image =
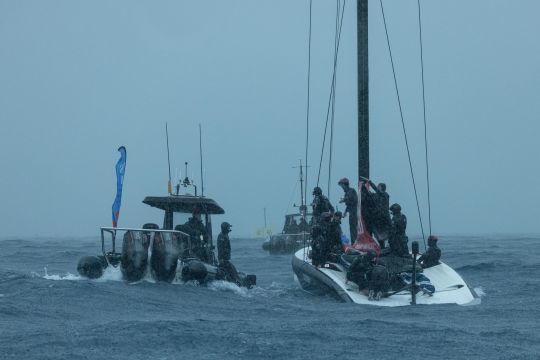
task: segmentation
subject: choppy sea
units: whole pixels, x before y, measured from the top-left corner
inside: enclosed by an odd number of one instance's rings
[[[233,261],[239,271],[257,274],[258,285],[249,291],[224,282],[203,286],[178,282],[172,284],[156,283],[149,279],[134,283],[123,282],[118,269],[109,269],[101,280],[87,280],[77,275],[76,265],[80,256],[99,254],[100,247],[98,238],[26,239],[0,239],[0,359],[164,359],[540,359],[540,236],[449,236],[439,238],[444,261],[458,271],[481,298],[480,304],[472,306],[447,305],[386,308],[341,303],[330,297],[316,297],[304,292],[294,280],[290,255],[271,256],[261,249],[262,239],[232,239]]]

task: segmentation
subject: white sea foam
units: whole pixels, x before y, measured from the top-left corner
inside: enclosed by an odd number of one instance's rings
[[[41,277],[48,280],[60,281],[61,280],[67,280],[72,281],[83,280],[82,276],[72,274],[68,272],[64,275],[63,276],[58,274],[48,274],[48,272],[47,267],[44,267],[44,275]]]
[[[240,287],[233,283],[226,281],[221,280],[217,280],[209,283],[208,288],[215,291],[229,291],[245,297],[249,297],[252,296],[247,288]]]
[[[485,296],[486,296],[486,294],[483,288],[481,287],[477,287],[475,288],[474,289],[475,293],[481,298]]]
[[[41,277],[48,280],[59,281],[64,280],[69,281],[90,280],[87,278],[82,276],[69,273],[69,272],[64,275],[56,274],[49,274],[46,266],[44,269],[44,276],[36,273],[32,273],[32,277],[33,276]],[[120,269],[109,266],[104,270],[103,274],[100,278],[96,279],[92,279],[92,281],[100,282],[115,281],[122,281],[122,275]]]

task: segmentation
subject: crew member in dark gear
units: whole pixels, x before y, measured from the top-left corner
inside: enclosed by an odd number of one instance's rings
[[[335,258],[333,261],[337,261],[337,255],[341,253],[343,247],[341,241],[342,233],[341,224],[342,214],[339,210],[333,214],[328,228],[327,238],[330,251],[331,254],[334,254]]]
[[[192,238],[192,245],[193,249],[198,257],[202,260],[208,262],[209,260],[209,253],[208,244],[209,236],[206,228],[201,219],[201,213],[197,210],[195,210],[192,215],[185,224],[185,228],[189,234]]]
[[[360,188],[361,194],[361,206],[362,216],[366,229],[370,235],[373,235],[373,231],[375,227],[375,224],[377,216],[377,199],[375,198],[376,194],[370,192],[368,187],[369,179],[361,177],[361,184]]]
[[[369,184],[375,193],[371,195],[375,203],[374,226],[378,233],[383,234],[388,234],[391,226],[391,221],[389,209],[389,195],[386,191],[386,186],[384,183],[380,183],[376,186],[372,181],[369,181]],[[384,239],[378,239],[381,248],[385,247]]]
[[[364,255],[357,255],[349,267],[347,271],[346,277],[348,281],[352,281],[358,285],[359,291],[366,289],[369,285],[369,279],[371,271],[376,263],[377,257],[376,253],[372,250],[370,250]]]
[[[326,242],[324,237],[324,233],[323,229],[321,225],[314,225],[311,229],[311,239],[312,237],[311,250],[309,257],[311,258],[313,266],[319,266],[325,263],[324,253],[324,249],[326,245]]]
[[[407,244],[408,240],[406,233],[407,219],[405,215],[401,213],[401,206],[398,204],[394,204],[389,208],[393,215],[392,220],[392,225],[390,233],[389,242],[390,248],[392,253],[397,256],[408,256],[409,253]]]
[[[368,296],[368,300],[373,300],[378,301],[382,298],[384,293],[388,291],[390,283],[389,281],[390,277],[386,267],[382,265],[377,263],[373,267],[366,277],[368,278],[368,287],[369,291]]]
[[[313,209],[312,214],[312,220],[313,224],[317,224],[320,222],[320,218],[322,213],[327,212],[334,213],[334,208],[327,197],[323,195],[321,188],[317,186],[313,189],[313,193],[314,198],[312,204]]]
[[[422,268],[427,268],[435,266],[440,264],[441,252],[437,245],[438,238],[434,235],[430,235],[428,238],[428,247],[427,251],[418,258],[418,262],[421,264]]]
[[[351,244],[354,244],[357,238],[358,214],[357,208],[358,204],[358,197],[357,193],[354,189],[349,186],[349,180],[346,178],[342,178],[338,183],[339,187],[340,185],[344,191],[344,197],[340,201],[340,203],[345,203],[346,207],[345,211],[343,215],[345,217],[348,213],[349,219],[350,237]]]
[[[229,236],[228,234],[231,232],[231,225],[227,222],[223,222],[221,225],[221,231],[217,238],[218,258],[219,263],[219,267],[222,268],[226,275],[226,280],[237,283],[237,285],[241,285],[238,278],[238,273],[234,265],[230,262],[231,254],[231,248]]]

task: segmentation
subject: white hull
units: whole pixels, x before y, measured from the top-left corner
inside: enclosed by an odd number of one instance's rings
[[[293,256],[292,266],[298,281],[305,290],[316,293],[329,293],[346,302],[369,305],[393,307],[411,305],[411,292],[403,291],[377,301],[369,301],[367,296],[358,290],[356,283],[346,281],[346,270],[339,264],[331,263],[331,268],[316,267],[311,264],[311,260],[307,256],[311,248],[305,248],[297,251]],[[424,275],[428,277],[435,288],[435,293],[431,296],[425,295],[421,292],[416,295],[416,304],[453,304],[464,305],[474,303],[476,298],[468,286],[457,272],[442,262],[442,264],[423,270]]]

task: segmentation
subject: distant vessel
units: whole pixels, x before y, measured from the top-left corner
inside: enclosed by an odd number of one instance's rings
[[[291,254],[300,249],[306,246],[309,246],[311,239],[310,231],[311,215],[307,210],[304,197],[304,181],[302,164],[300,161],[299,172],[299,176],[301,200],[300,204],[298,207],[298,212],[286,214],[282,232],[270,236],[262,245],[263,250],[268,251],[271,255],[287,254]]]
[[[458,273],[444,263],[424,269],[423,273],[435,288],[434,292],[427,294],[419,292],[420,288],[417,282],[417,274],[422,271],[416,264],[416,256],[418,252],[418,243],[413,241],[413,255],[409,257],[383,256],[379,258],[379,262],[386,266],[391,275],[402,274],[409,277],[411,281],[408,285],[389,289],[379,301],[370,301],[367,292],[360,291],[355,283],[347,280],[347,263],[350,264],[357,255],[346,255],[318,266],[313,265],[310,254],[312,249],[308,246],[296,251],[292,259],[292,266],[295,276],[304,290],[316,294],[330,294],[343,301],[348,302],[381,306],[401,306],[413,304],[443,304],[450,303],[462,305],[470,303],[475,299],[473,293]],[[368,0],[357,0],[358,50],[358,152],[359,156],[358,172],[360,178],[369,178],[369,124],[368,49]],[[357,243],[364,231],[363,221],[361,217],[361,207],[359,200],[358,236]]]

